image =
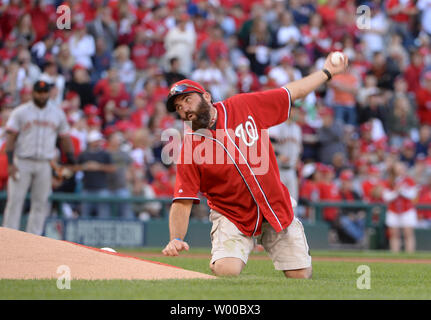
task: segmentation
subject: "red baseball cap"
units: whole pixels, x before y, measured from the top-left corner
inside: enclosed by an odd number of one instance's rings
[[[353,171],[349,169],[347,169],[343,170],[340,174],[340,180],[345,181],[349,181],[353,179],[354,175]]]
[[[65,100],[71,100],[75,98],[75,97],[79,97],[78,93],[74,91],[68,91],[65,96]]]
[[[193,93],[197,93],[204,94],[206,91],[200,84],[194,81],[187,79],[176,82],[172,85],[169,91],[169,93],[167,99],[166,105],[169,112],[173,112],[176,110],[173,104],[174,98],[175,97],[182,94]]]
[[[407,140],[404,140],[402,147],[408,149],[406,148],[413,149],[415,147],[415,143],[411,140],[410,139],[405,139]]]
[[[378,167],[374,165],[370,165],[368,169],[368,174],[379,174],[380,172]]]
[[[329,107],[323,107],[321,108],[320,108],[318,113],[319,113],[320,116],[324,116],[329,115],[333,116],[334,114],[334,110]]]
[[[98,126],[102,124],[102,121],[100,117],[96,116],[90,116],[87,120],[87,124],[90,126]]]
[[[117,132],[117,129],[115,125],[110,125],[106,127],[103,131],[103,135],[105,136],[109,136],[115,132]]]
[[[72,69],[73,72],[77,70],[88,70],[81,64],[75,64]]]
[[[360,131],[363,132],[367,132],[372,130],[372,124],[368,122],[363,123],[360,127]]]
[[[134,124],[131,122],[127,120],[120,120],[116,122],[115,126],[118,131],[125,132],[130,130],[134,130],[136,128]]]
[[[84,109],[84,114],[93,116],[98,115],[99,115],[99,110],[97,106],[92,104],[88,104],[84,106],[83,111]]]

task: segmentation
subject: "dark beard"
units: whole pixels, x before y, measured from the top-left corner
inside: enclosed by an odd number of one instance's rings
[[[47,103],[49,99],[37,99],[33,98],[33,100],[36,106],[37,106],[40,108],[46,107],[45,106]]]
[[[201,102],[199,103],[197,112],[195,113],[196,117],[196,119],[192,121],[192,131],[196,131],[200,129],[208,129],[210,124],[211,116],[210,111],[211,105],[205,101],[203,97],[201,97]],[[188,114],[186,114],[186,119],[188,119]]]

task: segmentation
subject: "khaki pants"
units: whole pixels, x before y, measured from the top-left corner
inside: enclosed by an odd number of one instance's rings
[[[293,270],[307,268],[311,266],[311,257],[309,254],[309,249],[302,224],[299,220],[295,217],[289,227],[277,233],[267,221],[262,224],[262,234],[257,237],[257,241],[262,244],[272,260],[276,270]],[[239,258],[246,264],[249,256],[254,247],[254,241],[253,237],[246,236],[230,221],[226,217],[214,210],[210,211],[210,219],[213,224],[211,232],[212,250],[212,255],[211,264],[222,258],[232,257]]]
[[[19,171],[19,176],[16,181],[10,177],[8,180],[7,194],[8,194],[6,207],[4,217],[3,226],[9,228],[19,230],[24,201],[28,190],[30,189],[31,195],[30,197],[31,205],[29,217],[26,228],[26,232],[41,235],[43,231],[45,220],[49,213],[50,207],[48,199],[52,191],[52,171],[49,161],[40,161],[24,159],[15,159],[15,163]]]

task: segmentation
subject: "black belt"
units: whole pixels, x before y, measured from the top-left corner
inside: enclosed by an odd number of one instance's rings
[[[18,159],[25,160],[40,161],[50,161],[50,159],[44,159],[29,157],[21,157],[17,156]]]
[[[295,169],[291,166],[281,165],[280,168],[281,169],[286,170]]]

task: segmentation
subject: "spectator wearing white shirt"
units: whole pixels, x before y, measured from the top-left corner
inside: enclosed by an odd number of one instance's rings
[[[286,121],[276,126],[269,128],[269,135],[273,144],[274,150],[275,151],[280,172],[280,178],[283,183],[287,187],[292,198],[298,201],[298,181],[296,167],[302,151],[302,134],[300,126],[294,121],[296,109],[292,109],[293,113]]]
[[[188,15],[183,13],[177,21],[177,25],[169,30],[164,40],[165,48],[166,49],[165,60],[167,65],[171,58],[176,57],[180,60],[180,72],[187,76],[191,74],[193,66],[193,55],[195,50],[196,42],[197,37],[194,28],[187,28]]]
[[[365,53],[368,58],[372,58],[373,54],[376,52],[380,52],[385,50],[385,37],[389,29],[389,22],[387,16],[380,10],[379,6],[375,5],[371,3],[371,9],[370,28],[363,29],[360,34],[362,35],[361,39],[364,46]]]
[[[224,86],[225,79],[220,69],[219,69],[208,61],[205,57],[199,61],[197,69],[191,74],[191,79],[195,81],[203,84],[205,88],[209,89],[215,102],[218,101],[223,100]]]
[[[79,64],[83,66],[87,69],[91,69],[93,65],[91,57],[95,55],[95,42],[94,37],[87,33],[87,28],[83,22],[77,22],[74,26],[73,33],[69,39],[69,47],[71,54],[75,58],[75,63]]]
[[[130,58],[130,48],[126,45],[120,45],[114,52],[114,56],[113,67],[117,69],[120,81],[125,84],[128,90],[130,91],[136,79],[136,74],[135,65]]]
[[[280,65],[277,66],[271,69],[268,75],[269,78],[274,80],[279,87],[285,84],[302,78],[301,72],[293,66],[293,57],[286,55],[281,58]]]
[[[422,29],[429,35],[427,36],[431,36],[431,0],[419,0],[416,5],[417,7],[421,12],[421,23]]]
[[[41,72],[38,66],[31,62],[31,57],[30,52],[26,49],[21,49],[18,54],[18,59],[19,67],[17,71],[16,86],[17,90],[21,90],[25,85],[31,85],[36,82],[39,78]]]
[[[280,27],[277,32],[277,44],[281,46],[287,46],[292,49],[299,43],[301,39],[301,35],[300,31],[293,22],[293,18],[291,13],[288,11],[284,11],[281,17],[281,23]]]
[[[58,106],[60,106],[63,100],[64,91],[65,87],[66,81],[64,76],[58,73],[58,68],[54,61],[48,61],[44,64],[43,71],[40,77],[40,80],[45,81],[55,86],[51,90],[51,97],[52,101]]]

